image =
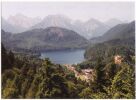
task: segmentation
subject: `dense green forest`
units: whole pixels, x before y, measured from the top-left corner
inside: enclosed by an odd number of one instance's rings
[[[90,59],[80,64],[76,65],[74,65],[77,70],[80,71],[80,69],[90,68],[94,70],[95,76],[93,81],[89,81],[89,83],[80,79],[77,79],[72,71],[69,71],[64,65],[54,64],[48,59],[47,58],[43,60],[38,58],[19,54],[13,53],[12,51],[6,50],[3,44],[2,45],[2,98],[84,98],[88,99],[116,98],[128,98],[132,99],[135,98],[135,87],[134,83],[135,73],[134,71],[135,61],[134,51],[131,51],[131,49],[123,49],[122,53],[118,52],[118,54],[122,55],[123,59],[122,63],[120,64],[115,64],[114,59],[115,52],[108,52],[107,56],[105,57],[108,57],[104,59],[98,54],[96,55],[97,59]],[[117,50],[115,51],[119,51],[121,50]]]

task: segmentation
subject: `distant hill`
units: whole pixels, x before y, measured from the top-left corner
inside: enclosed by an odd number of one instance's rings
[[[85,30],[87,34],[88,32],[88,36],[92,38],[95,37],[101,36],[102,35],[106,32],[108,32],[106,31],[110,29],[110,27],[109,26],[102,22],[95,19],[91,19],[86,22],[84,24]]]
[[[6,47],[8,47],[12,49],[21,50],[25,50],[39,51],[52,50],[69,49],[83,48],[86,47],[87,43],[87,41],[86,39],[75,32],[74,31],[63,28],[55,27],[49,27],[45,29],[35,29],[24,32],[19,34],[12,35],[10,34],[9,36],[7,32],[2,31],[2,42],[4,42]],[[9,41],[5,42],[3,41],[6,40],[7,40],[7,37]]]
[[[94,38],[90,40],[92,44],[93,43],[101,43],[102,42],[111,40],[116,39],[122,39],[130,37],[134,37],[135,35],[135,21],[132,22],[123,24],[119,24],[115,26],[108,31],[102,36]]]
[[[85,53],[85,58],[90,59],[94,59],[98,57],[100,57],[104,58],[112,55],[121,54],[130,55],[134,55],[135,49],[135,21],[133,21],[133,22],[125,24],[120,24],[116,26],[111,29],[106,33],[102,36],[98,38],[96,38],[95,43],[96,44],[90,44]]]
[[[72,25],[71,22],[72,20],[67,17],[63,15],[49,15],[47,16],[40,22],[35,25],[32,26],[31,29],[34,29],[38,28],[36,29],[43,28],[44,29],[48,27],[60,27],[68,29],[72,29]]]
[[[9,23],[15,26],[17,26],[25,29],[26,30],[27,30],[32,26],[40,22],[42,20],[40,18],[36,17],[37,18],[28,17],[22,14],[18,14],[20,13],[17,14],[13,16],[9,16],[7,20]]]
[[[22,29],[19,27],[18,26],[16,27],[8,22],[8,21],[3,18],[0,20],[2,21],[1,28],[7,31],[8,32],[18,33],[19,32],[23,30],[24,29]]]
[[[77,31],[79,34],[87,38],[88,39],[99,36],[103,35],[109,28],[110,30],[110,27],[104,23],[99,21],[100,20],[92,19],[94,18],[90,19],[89,20],[85,22],[77,21],[74,23],[74,29],[73,30]]]

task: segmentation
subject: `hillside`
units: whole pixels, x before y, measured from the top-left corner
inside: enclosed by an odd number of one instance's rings
[[[135,44],[135,38],[133,37],[129,38],[120,40],[122,39],[116,39],[108,41],[101,43],[96,44],[94,45],[90,45],[86,51],[84,55],[86,59],[97,59],[98,57],[102,57],[104,59],[110,56],[116,55],[119,54],[123,55],[127,52],[128,52],[132,55],[134,55],[135,47],[134,48]]]
[[[10,35],[6,35],[7,33],[3,31],[2,32],[2,43],[3,41],[5,45],[7,47],[12,48],[10,49],[21,50],[25,50],[39,51],[52,50],[69,49],[83,48],[86,47],[87,43],[87,41],[86,39],[75,32],[71,30],[63,29],[65,28],[53,27],[49,27],[45,29],[35,29],[18,34],[15,34],[11,36]],[[5,39],[8,42],[4,42]],[[9,38],[11,39],[8,39]]]
[[[130,53],[134,55],[135,37],[135,23],[133,20],[133,22],[126,24],[120,24],[116,26],[111,29],[101,37],[95,39],[97,40],[91,42],[97,43],[95,44],[91,44],[88,48],[85,53],[85,57],[88,59],[98,58],[96,57],[98,56],[103,58],[109,56],[110,53],[111,55],[111,51],[115,56],[115,54],[119,54],[126,53],[126,51],[132,52]]]
[[[95,43],[102,43],[102,42],[111,40],[116,39],[123,39],[131,37],[134,37],[135,35],[135,21],[132,22],[124,24],[119,24],[115,26],[108,31],[102,36],[91,39],[90,42]]]

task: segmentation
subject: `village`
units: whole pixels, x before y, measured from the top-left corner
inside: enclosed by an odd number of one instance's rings
[[[80,80],[88,82],[90,81],[94,81],[95,74],[94,69],[89,68],[87,69],[82,69],[81,72],[79,72],[74,68],[76,67],[72,67],[74,66],[68,64],[64,64],[65,67],[69,70],[75,73],[75,77],[78,79],[82,79]],[[123,57],[119,55],[115,55],[114,58],[114,62],[115,64],[120,65],[122,63],[123,59]]]
[[[76,67],[72,67],[74,66],[68,64],[64,64],[64,66],[66,66],[68,70],[69,70],[75,73],[75,77],[78,79],[82,79],[80,80],[88,82],[91,81],[95,80],[94,79],[94,70],[89,68],[87,69],[82,69],[81,72],[79,72],[74,68]]]

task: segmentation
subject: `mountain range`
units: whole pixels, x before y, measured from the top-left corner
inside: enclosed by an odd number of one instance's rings
[[[2,24],[1,22],[2,26],[2,29],[7,31],[10,32],[16,32],[14,33],[22,31],[23,29],[17,26],[18,27],[16,27],[11,24],[6,20],[3,18],[1,20]]]
[[[19,34],[15,34],[8,32],[4,32],[6,31],[2,30],[2,41],[7,48],[14,49],[17,51],[23,50],[26,51],[32,50],[33,51],[38,51],[53,50],[70,49],[84,48],[87,47],[88,43],[88,40],[76,32],[75,31],[64,28],[58,27],[46,27],[48,28],[35,29],[37,28],[27,31],[23,32]],[[129,37],[130,38],[134,38],[135,34],[135,21],[131,22],[132,23],[119,24],[115,26],[109,30],[103,35],[99,37],[94,38],[90,40],[91,44],[90,44],[92,47],[92,44],[97,43],[102,43],[108,41],[114,41],[115,44],[118,39],[121,40],[121,44],[123,43],[122,41],[127,41]]]
[[[112,27],[118,24],[119,23],[124,23],[116,19],[112,19],[105,23],[98,20],[92,18],[87,21],[83,22],[79,20],[74,21],[67,17],[68,16],[60,15],[50,15],[46,17],[41,21],[41,22],[31,27],[31,29],[40,28],[46,28],[52,26],[57,27],[61,27],[72,30],[78,33],[82,36],[83,36],[88,39],[95,37],[100,36],[102,35]]]
[[[40,22],[42,20],[38,17],[34,18],[25,16],[26,15],[21,14],[17,14],[13,16],[9,16],[7,20],[3,18],[2,19],[2,29],[3,29],[9,32],[15,33],[19,33],[29,30],[31,26],[32,26]]]
[[[8,22],[15,26],[19,26],[23,28],[27,28],[26,29],[40,22],[42,20],[38,17],[32,18],[33,17],[28,17],[22,14],[17,14],[13,16],[9,16],[9,18],[7,20]]]
[[[88,39],[103,35],[106,31],[107,31],[112,27],[120,23],[124,23],[121,21],[116,19],[112,19],[106,22],[102,22],[98,20],[92,18],[87,21],[83,22],[79,20],[73,20],[67,17],[68,16],[60,15],[49,15],[42,19],[38,18],[33,18],[25,16],[21,14],[18,14],[14,16],[10,16],[6,21],[6,24],[3,20],[2,29],[4,29],[6,31],[14,33],[20,33],[28,30],[37,29],[44,29],[50,27],[60,27],[75,31],[76,32]],[[16,28],[11,28],[9,25],[9,24],[13,26]],[[9,26],[7,27],[5,29],[5,26]],[[4,20],[6,19],[1,19]],[[15,30],[10,30],[13,29]]]

